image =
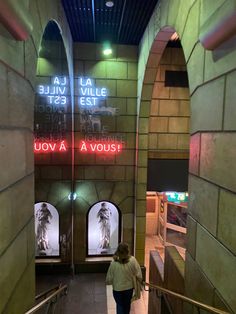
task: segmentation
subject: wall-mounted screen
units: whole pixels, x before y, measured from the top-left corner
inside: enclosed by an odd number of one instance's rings
[[[90,209],[87,217],[88,233],[88,256],[96,255],[113,255],[118,245],[119,239],[119,211],[117,207],[112,203],[106,201],[102,201],[93,205]]]
[[[49,256],[59,256],[59,216],[57,211],[55,207],[48,203],[44,202],[40,202],[35,204],[34,208],[35,220],[35,253],[36,257]]]

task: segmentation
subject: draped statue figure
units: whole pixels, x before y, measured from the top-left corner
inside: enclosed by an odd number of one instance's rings
[[[50,220],[52,219],[52,215],[47,206],[47,204],[43,203],[42,202],[41,208],[38,209],[36,213],[36,218],[38,221],[36,237],[37,243],[37,247],[39,252],[47,251],[46,250],[50,248],[49,247],[48,235],[47,234],[48,224],[50,224]]]
[[[110,220],[111,212],[109,208],[107,208],[107,205],[104,201],[101,205],[101,207],[97,214],[98,222],[100,226],[101,233],[100,238],[100,243],[99,245],[101,249],[108,249],[110,246],[110,231],[111,227]]]

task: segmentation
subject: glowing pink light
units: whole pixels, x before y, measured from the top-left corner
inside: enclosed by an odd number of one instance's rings
[[[102,153],[111,154],[120,153],[122,150],[122,144],[118,142],[91,142],[81,141],[79,147],[80,152],[85,153]]]
[[[60,152],[66,152],[67,150],[67,144],[64,140],[59,142],[53,142],[41,141],[35,140],[34,143],[34,153],[43,153]]]

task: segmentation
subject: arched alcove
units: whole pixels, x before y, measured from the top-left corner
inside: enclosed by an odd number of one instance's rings
[[[60,256],[59,237],[59,215],[57,209],[52,205],[46,202],[39,202],[34,205],[35,227],[35,234],[36,240],[35,253],[36,257],[56,257]]]
[[[114,204],[110,202],[106,201],[101,201],[92,205],[89,210],[87,214],[87,256],[110,256],[114,254],[120,240],[120,236],[121,224],[120,226],[121,218],[121,214],[119,208]]]

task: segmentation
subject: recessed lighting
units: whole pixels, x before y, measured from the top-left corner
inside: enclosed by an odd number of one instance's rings
[[[106,1],[105,3],[107,7],[113,7],[114,6],[114,2],[112,1]]]

